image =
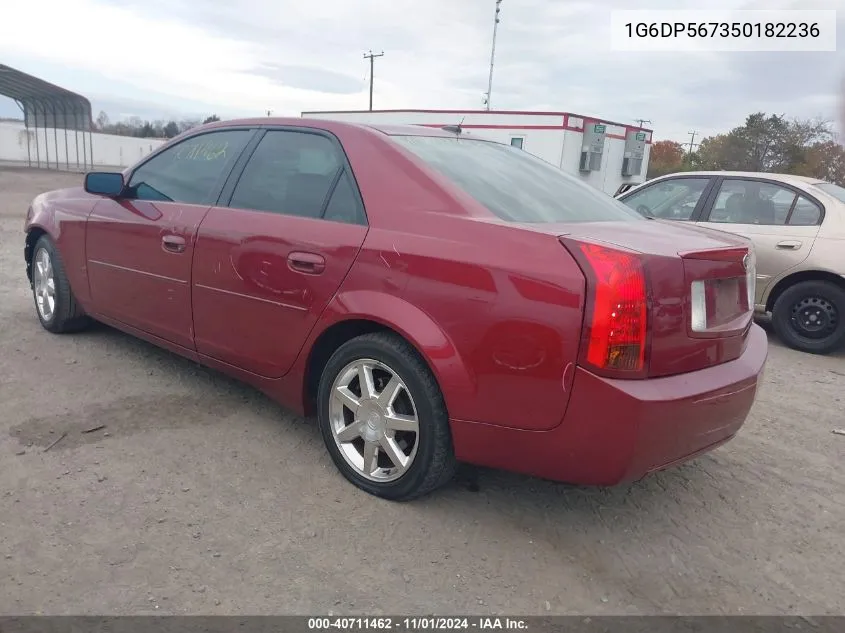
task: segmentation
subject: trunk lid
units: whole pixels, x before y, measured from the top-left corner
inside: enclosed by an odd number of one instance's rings
[[[602,244],[638,254],[642,262],[646,277],[649,309],[648,314],[647,377],[665,376],[698,370],[738,358],[744,349],[753,316],[754,254],[750,241],[740,236],[670,221],[649,220],[640,222],[608,222],[561,224],[523,225],[529,229],[569,240]]]

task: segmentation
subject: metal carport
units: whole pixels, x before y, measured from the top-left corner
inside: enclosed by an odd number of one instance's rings
[[[93,165],[92,111],[90,102],[82,96],[0,63],[0,95],[12,98],[23,112],[26,131],[28,166],[62,169],[62,162],[65,169],[86,170]],[[68,131],[73,131],[75,163],[71,160],[71,152]],[[64,161],[60,157],[60,129],[64,131]],[[30,137],[30,130],[34,130],[34,151]]]

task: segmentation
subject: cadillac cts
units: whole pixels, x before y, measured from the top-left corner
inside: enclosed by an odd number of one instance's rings
[[[35,198],[26,218],[25,261],[39,320],[50,333],[74,332],[94,319],[241,379],[302,414],[315,414],[329,454],[344,476],[365,491],[391,500],[408,500],[447,483],[459,461],[585,485],[614,485],[687,460],[735,436],[751,408],[767,353],[766,334],[752,322],[755,268],[751,242],[729,234],[648,218],[519,149],[448,130],[270,118],[212,123],[184,134],[123,173],[88,173],[83,187],[50,192]]]

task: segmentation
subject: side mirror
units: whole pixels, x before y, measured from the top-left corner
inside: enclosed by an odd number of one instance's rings
[[[124,189],[125,184],[123,174],[118,172],[92,172],[85,175],[84,188],[87,193],[112,197],[116,197],[120,196]]]

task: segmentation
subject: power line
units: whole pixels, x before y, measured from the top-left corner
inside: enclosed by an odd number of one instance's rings
[[[369,59],[370,63],[370,72],[369,95],[369,110],[372,111],[373,109],[373,94],[374,72],[374,62],[375,58],[384,56],[384,51],[380,52],[382,53],[374,54],[371,49],[367,54],[363,54],[365,59]]]
[[[638,122],[638,127],[642,129],[644,124],[646,123],[651,124],[652,122],[651,120],[639,119],[634,119]]]
[[[688,153],[691,153],[693,151],[693,147],[696,147],[700,145],[700,143],[695,143],[694,141],[697,134],[697,131],[688,132],[689,136],[690,134],[691,139],[688,143],[682,144],[688,147]]]
[[[491,53],[490,66],[487,92],[485,96],[485,105],[488,112],[491,108],[493,75],[496,45],[497,30],[500,19],[499,15],[501,10],[500,7],[502,0],[496,0],[495,5],[494,24]]]

